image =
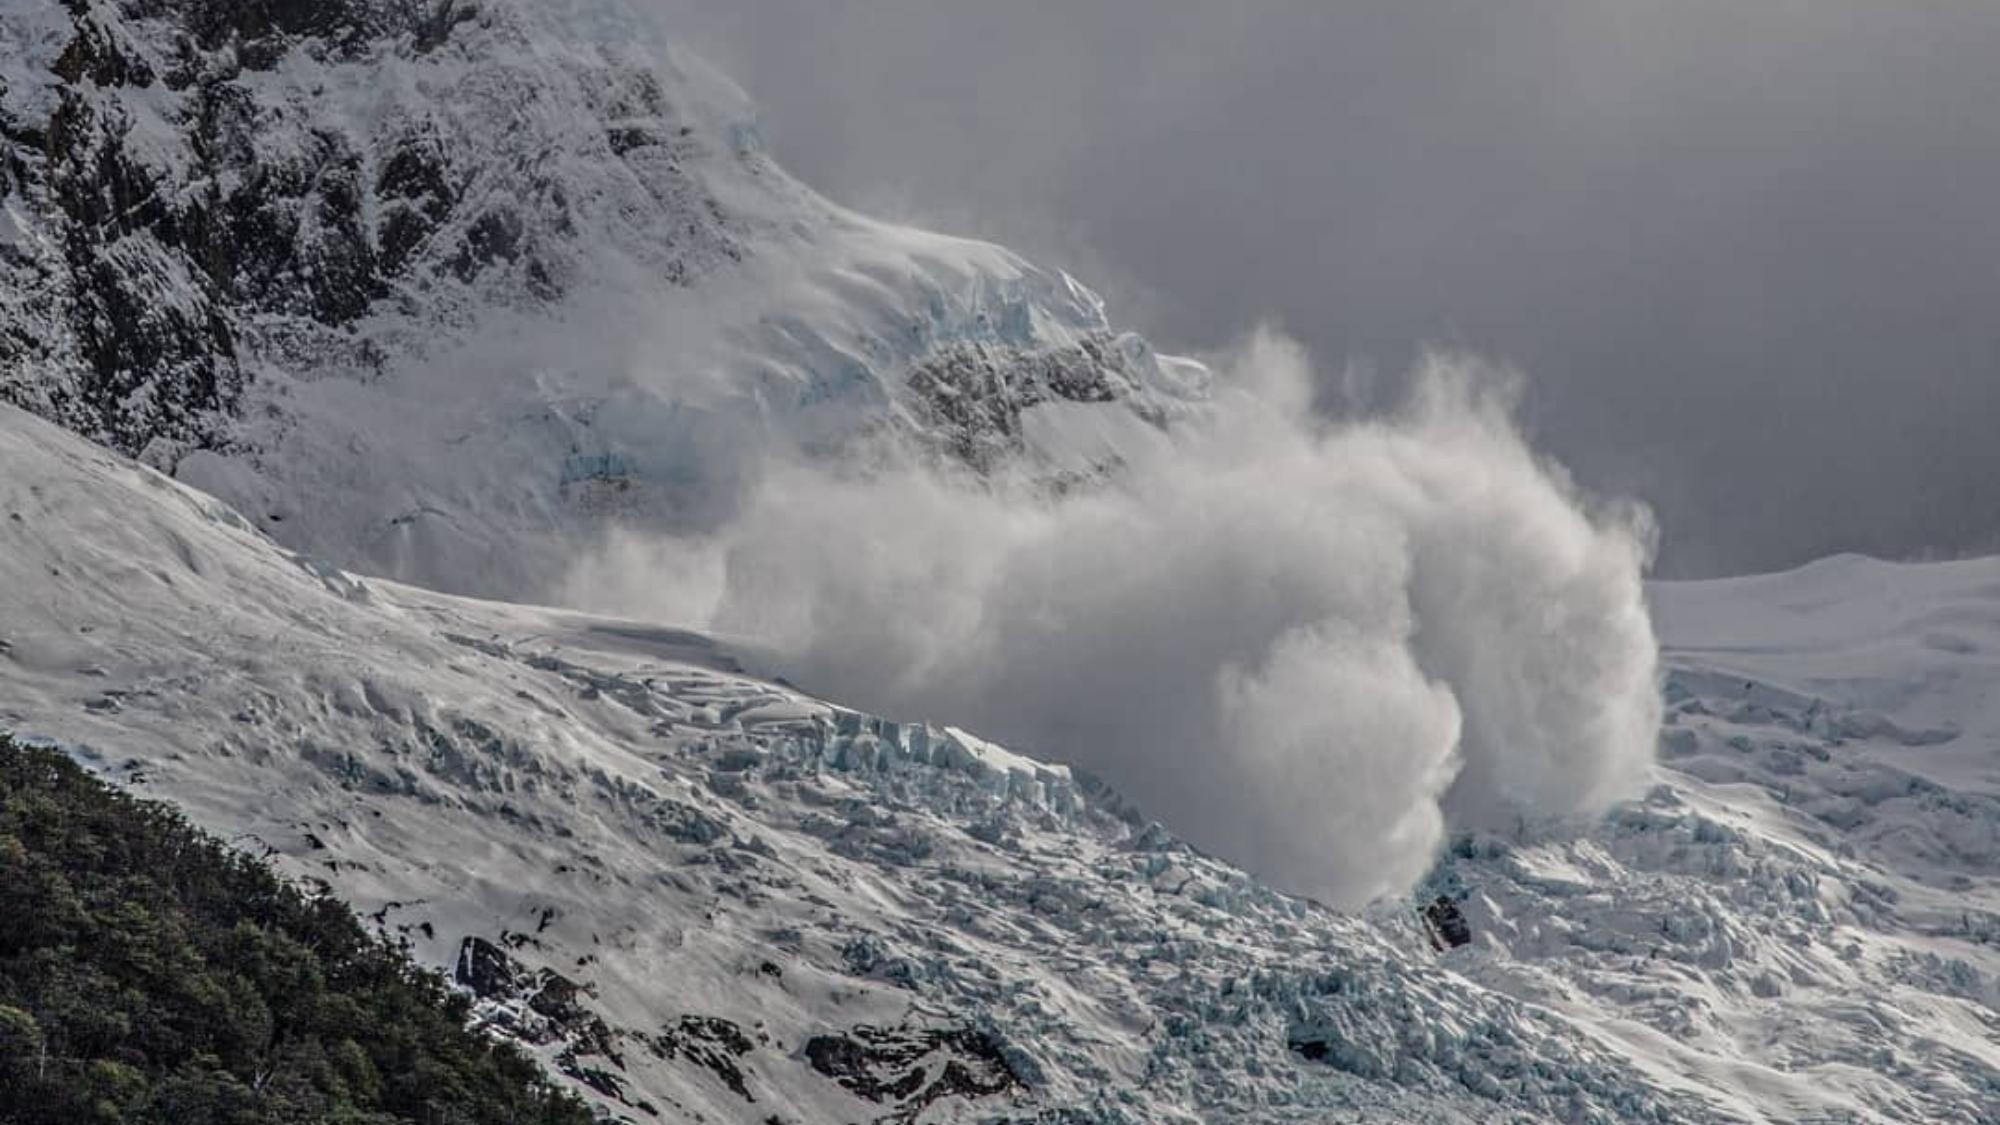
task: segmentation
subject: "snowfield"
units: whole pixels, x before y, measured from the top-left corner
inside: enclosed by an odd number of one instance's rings
[[[478,997],[478,1019],[523,1043],[610,1117],[631,1122],[2000,1122],[2000,559],[1917,566],[1838,557],[1783,575],[1645,587],[1649,518],[1585,496],[1512,425],[1505,388],[1443,358],[1395,417],[1323,420],[1302,353],[1267,334],[1212,371],[1119,330],[1088,288],[997,247],[872,221],[820,198],[774,164],[745,95],[670,43],[632,0],[140,4],[0,0],[0,728],[47,742],[326,889]],[[1279,890],[1181,839],[1186,835],[1333,902],[1421,882],[1415,892],[1344,912]],[[1457,901],[1473,940],[1436,951],[1419,914],[1441,894]],[[1084,769],[1043,760],[1056,747],[1118,775],[1170,828]]]
[[[1838,559],[1787,576],[1655,589],[1673,668],[1657,786],[1577,841],[1460,837],[1424,891],[1463,892],[1474,944],[1436,955],[1404,901],[1345,915],[1282,894],[1185,846],[1092,780],[948,728],[856,713],[754,675],[721,643],[657,626],[460,599],[348,574],[277,546],[218,502],[10,408],[0,427],[0,722],[24,736],[56,741],[109,777],[180,804],[199,822],[328,887],[482,997],[481,1019],[529,1044],[613,1115],[644,1120],[1396,1121],[1994,1121],[2000,1104],[1999,795],[1984,675],[2000,562],[1911,567]]]

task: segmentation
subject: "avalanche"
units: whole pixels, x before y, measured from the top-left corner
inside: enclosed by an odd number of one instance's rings
[[[728,650],[698,635],[564,612],[463,600],[348,574],[267,541],[224,505],[9,408],[0,408],[0,582],[6,725],[24,736],[56,740],[109,776],[179,802],[198,821],[329,887],[484,997],[483,1019],[520,1038],[617,1114],[731,1120],[977,1119],[1064,1111],[1074,1120],[1318,1119],[1332,1106],[1371,1109],[1390,1119],[1482,1120],[1507,1107],[1556,1107],[1574,1118],[1696,1120],[1699,1102],[1663,1089],[1549,1013],[1463,984],[1424,957],[1409,919],[1368,922],[1283,896],[1181,844],[1093,782],[960,733],[854,713],[743,674]],[[1294,1051],[1332,1038],[1338,1050],[1314,1064]],[[1469,1076],[1497,1075],[1466,1103]]]
[[[994,247],[872,222],[816,197],[771,161],[746,98],[664,40],[627,0],[143,4],[0,0],[0,400],[0,441],[0,726],[56,745],[333,892],[477,997],[481,1025],[520,1040],[612,1117],[635,1121],[2000,1121],[2000,715],[1992,701],[2000,562],[1913,567],[1837,558],[1788,575],[1642,589],[1643,521],[1590,508],[1491,411],[1418,405],[1411,419],[1317,432],[1294,378],[1258,402],[1284,424],[1241,426],[1228,380],[1117,330],[1089,290]],[[1418,808],[1421,845],[1342,848],[1271,809],[1318,808],[1343,759],[1311,786],[1207,762],[1217,819],[1295,845],[1287,885],[1418,889],[1347,912],[1281,891],[1184,841],[1086,770],[1036,759],[1082,729],[1124,753],[1161,731],[1266,750],[1338,742],[1397,757],[1429,804],[1386,802],[1353,785],[1335,829]],[[647,612],[645,622],[453,595],[603,602],[578,588],[631,575],[577,564],[615,528],[640,540],[720,544],[766,575],[709,618]],[[841,621],[795,645],[749,624],[800,594]],[[925,550],[877,504],[883,481],[929,504]],[[1418,910],[1451,901],[1472,941],[1434,951]],[[1324,488],[1272,498],[1251,487],[1287,456]],[[1556,832],[1517,809],[1598,810],[1637,779],[1640,796]],[[1016,640],[998,666],[908,643]],[[1665,648],[1664,723],[1650,761],[1656,699],[1648,600]],[[1213,611],[1179,634],[1131,607]],[[884,596],[884,576],[927,582],[919,605]],[[702,618],[763,644],[653,624]],[[645,594],[702,575],[644,571]],[[1000,510],[983,507],[1017,495],[1074,501]]]
[[[1775,645],[1734,665],[1714,622],[1799,609],[1817,576],[1659,590],[1674,665],[1665,765],[1652,792],[1579,841],[1461,837],[1424,892],[1461,895],[1474,944],[1434,955],[1408,903],[1345,914],[1280,894],[1181,843],[1089,777],[1004,751],[965,733],[858,714],[744,673],[727,647],[694,634],[566,612],[464,600],[350,574],[274,544],[220,503],[13,410],[0,411],[0,724],[63,746],[110,777],[183,804],[196,819],[336,892],[481,997],[481,1019],[529,1045],[610,1112],[630,1119],[1228,1121],[1561,1119],[1575,1121],[1992,1120],[2000,1071],[1993,1033],[2000,903],[1992,870],[2000,807],[1991,760],[1958,744],[1988,737],[1981,713],[1957,709],[1961,730],[1927,725],[1989,645],[1994,566],[1854,569],[1887,586],[1924,592],[1893,625],[1821,615],[1795,659]],[[1940,688],[1882,710],[1887,689],[1921,666]],[[1960,644],[1924,644],[1944,615]]]

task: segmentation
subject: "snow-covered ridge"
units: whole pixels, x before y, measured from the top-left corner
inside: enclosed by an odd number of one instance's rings
[[[989,245],[876,223],[833,206],[790,178],[763,152],[753,108],[727,80],[677,52],[627,0],[397,4],[358,0],[275,8],[244,2],[147,4],[8,0],[0,41],[1,231],[0,396],[215,490],[290,542],[355,566],[453,588],[519,596],[551,586],[570,550],[614,521],[642,527],[695,524],[746,463],[733,446],[826,452],[886,430],[984,469],[1043,438],[1048,472],[1085,469],[1108,459],[1122,429],[1154,423],[1202,389],[1202,374],[1113,329],[1094,293]],[[1050,405],[1096,405],[1103,421],[1034,427],[1021,419]]]

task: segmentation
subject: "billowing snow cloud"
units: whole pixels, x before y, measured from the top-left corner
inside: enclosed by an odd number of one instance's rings
[[[1644,511],[1592,504],[1525,444],[1510,417],[1509,379],[1461,357],[1429,359],[1412,400],[1390,417],[1327,423],[1309,409],[1310,371],[1296,346],[1265,332],[1225,363],[1214,414],[1136,451],[1109,484],[1054,497],[1026,482],[972,482],[918,467],[845,475],[775,457],[732,518],[700,537],[621,537],[576,569],[565,595],[573,603],[694,623],[763,646],[794,681],[835,699],[899,716],[956,722],[1035,754],[1093,769],[1184,836],[1289,888],[1347,906],[1406,889],[1425,872],[1449,827],[1506,827],[1590,815],[1641,783],[1659,719],[1655,646],[1641,587],[1653,537]]]

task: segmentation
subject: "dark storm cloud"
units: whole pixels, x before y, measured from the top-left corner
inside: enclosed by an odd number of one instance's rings
[[[1594,489],[1640,495],[1656,505],[1665,529],[1662,570],[1680,574],[1779,567],[1839,549],[1899,556],[2000,547],[2000,9],[1987,1],[1774,0],[1315,0],[1065,0],[659,0],[693,46],[739,79],[761,103],[780,159],[837,198],[867,209],[994,238],[1081,274],[1165,346],[1208,348],[1269,317],[1310,344],[1322,369],[1402,370],[1425,340],[1467,347],[1514,362],[1531,375],[1528,420],[1539,443]]]

